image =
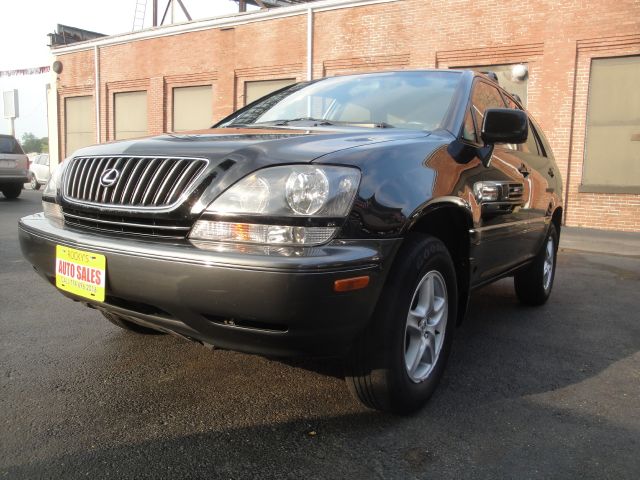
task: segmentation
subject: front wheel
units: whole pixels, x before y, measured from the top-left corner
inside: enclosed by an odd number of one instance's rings
[[[346,380],[351,393],[364,404],[370,408],[404,414],[412,412],[423,406],[433,393],[443,373],[451,345],[457,310],[457,297],[456,274],[450,254],[442,242],[431,236],[412,234],[405,242],[397,257],[376,310],[368,328],[356,342],[346,362]]]
[[[518,272],[514,276],[514,284],[516,294],[520,302],[526,305],[536,306],[544,304],[549,298],[553,285],[555,275],[558,244],[558,234],[554,224],[551,224],[542,247],[530,265],[526,268]]]

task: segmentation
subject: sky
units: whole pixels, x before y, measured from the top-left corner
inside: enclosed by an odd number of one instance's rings
[[[0,16],[0,71],[45,66],[51,63],[47,34],[55,31],[57,23],[111,35],[131,31],[137,2],[147,3],[145,19],[145,28],[150,27],[152,22],[152,0],[2,0],[2,12]],[[17,89],[19,97],[19,117],[15,121],[16,137],[21,138],[24,133],[29,132],[38,137],[48,136],[46,113],[46,85],[50,78],[49,74],[41,75],[0,77],[0,91]],[[185,6],[194,20],[228,14],[237,12],[237,4],[231,0],[182,0]],[[0,133],[10,133],[9,120],[0,117]],[[176,1],[174,10],[176,23],[186,21]],[[160,17],[169,0],[159,0]]]

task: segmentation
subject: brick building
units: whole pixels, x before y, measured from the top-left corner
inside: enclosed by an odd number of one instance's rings
[[[50,134],[62,159],[78,146],[136,136],[205,127],[260,95],[287,83],[349,73],[400,69],[478,67],[495,70],[520,97],[547,134],[566,183],[566,225],[640,232],[640,0],[324,0],[310,3],[167,26],[93,40],[53,49],[54,58],[62,63],[62,72],[56,78],[49,110],[53,130]],[[513,80],[513,65],[528,74]]]

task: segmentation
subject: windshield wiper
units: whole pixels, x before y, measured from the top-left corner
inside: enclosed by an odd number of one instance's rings
[[[291,123],[296,122],[300,122],[305,121],[314,122],[318,125],[333,125],[333,123],[327,120],[323,119],[319,119],[311,117],[299,117],[301,118],[289,119],[275,120],[267,122],[260,122],[266,124],[272,124],[278,126],[285,126]]]

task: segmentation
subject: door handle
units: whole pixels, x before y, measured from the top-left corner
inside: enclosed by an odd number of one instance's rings
[[[548,174],[552,179],[555,175],[555,173],[553,168],[551,166],[548,171]]]

